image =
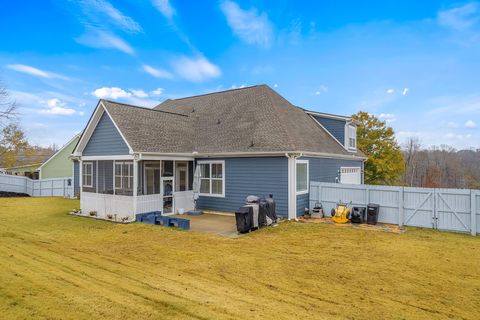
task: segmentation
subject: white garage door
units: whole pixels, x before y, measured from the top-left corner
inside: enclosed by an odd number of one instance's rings
[[[361,184],[361,168],[359,167],[342,167],[340,171],[341,171],[340,182],[343,184]]]

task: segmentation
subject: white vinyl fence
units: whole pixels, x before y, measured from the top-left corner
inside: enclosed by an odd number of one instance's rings
[[[25,193],[31,196],[45,197],[46,196],[54,196],[73,197],[74,195],[73,178],[68,177],[64,178],[45,179],[39,180],[33,180],[27,177],[10,175],[6,175],[0,174],[0,191],[9,192]]]
[[[447,231],[468,232],[474,235],[480,232],[480,190],[400,187],[368,185],[351,185],[332,183],[310,182],[310,210],[320,201],[327,216],[339,201],[348,203],[352,202],[352,206],[361,206],[365,207],[370,203],[380,204],[379,222],[386,223],[437,229]]]

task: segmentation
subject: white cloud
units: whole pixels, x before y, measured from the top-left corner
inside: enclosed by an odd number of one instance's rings
[[[199,82],[220,76],[221,72],[220,68],[208,61],[205,57],[201,56],[194,58],[187,57],[182,55],[181,57],[173,61],[172,65],[178,75],[185,79],[189,81],[195,82]]]
[[[469,120],[467,121],[466,121],[464,125],[465,127],[466,128],[473,129],[477,127],[477,125],[473,120]]]
[[[40,113],[44,114],[57,115],[61,115],[70,116],[76,114],[82,115],[85,113],[81,112],[78,112],[75,110],[66,106],[65,103],[56,98],[52,98],[47,101],[47,108],[40,110]]]
[[[274,84],[274,88],[277,88],[278,86],[278,84]]]
[[[243,84],[239,85],[234,84],[229,88],[234,89],[239,89],[244,88],[248,85]]]
[[[404,88],[402,92],[402,95],[405,96],[408,94],[409,90],[409,88]]]
[[[470,139],[472,137],[471,134],[464,134],[466,135],[452,133],[448,133],[444,136],[448,139],[459,140]]]
[[[53,79],[69,80],[69,78],[52,72],[50,72],[36,68],[31,66],[20,64],[10,64],[6,66],[8,68],[15,71],[23,73],[42,78]]]
[[[328,87],[324,85],[320,85],[319,89],[315,92],[315,95],[320,95],[324,93],[327,93],[329,89]]]
[[[75,39],[77,42],[86,46],[96,48],[106,48],[115,49],[131,55],[135,53],[134,49],[126,42],[122,39],[111,33],[98,29],[93,28],[86,33],[79,37]]]
[[[382,113],[377,117],[381,120],[386,122],[387,123],[392,123],[396,121],[397,119],[395,114],[387,113]]]
[[[163,88],[158,88],[152,91],[151,92],[150,94],[154,96],[161,96],[159,95],[163,94],[164,90]]]
[[[93,16],[100,13],[110,18],[114,25],[118,26],[118,27],[127,32],[134,33],[138,33],[143,31],[141,26],[135,20],[130,17],[125,15],[108,2],[103,0],[89,0],[84,2],[84,10],[88,12],[91,18],[97,18]],[[101,17],[99,20],[103,20]]]
[[[386,92],[389,94],[395,93],[393,92],[396,91],[392,88],[389,89],[388,88]]]
[[[464,30],[469,28],[476,24],[480,20],[478,15],[480,7],[478,3],[474,2],[470,2],[462,6],[455,7],[450,9],[443,10],[438,12],[437,16],[437,20],[440,25],[457,30]]]
[[[91,94],[100,99],[116,99],[129,97],[133,94],[118,87],[103,87],[95,90],[91,93]]]
[[[149,97],[149,94],[145,92],[146,91],[139,89],[141,90],[137,90],[133,89],[129,91],[133,94],[133,96],[140,98],[144,98]]]
[[[270,47],[273,37],[273,27],[266,14],[264,13],[258,13],[256,7],[249,10],[244,10],[240,8],[238,4],[229,0],[221,2],[221,9],[226,17],[228,25],[232,28],[233,32],[244,41],[250,44],[256,44],[266,48]]]
[[[448,128],[458,128],[458,124],[454,122],[448,122],[447,125]]]
[[[173,75],[169,72],[163,69],[155,68],[149,65],[145,64],[142,67],[145,72],[157,78],[160,78],[169,79],[173,78]]]
[[[171,19],[175,14],[175,10],[170,3],[169,0],[153,0],[152,2],[155,7],[162,15],[168,19]]]

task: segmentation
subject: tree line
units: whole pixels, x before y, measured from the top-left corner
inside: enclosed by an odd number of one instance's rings
[[[375,116],[361,111],[351,117],[357,121],[358,147],[367,157],[364,167],[365,184],[388,185],[398,185],[416,187],[445,188],[461,188],[480,189],[480,149],[457,150],[447,145],[435,146],[426,148],[421,146],[421,141],[414,137],[410,138],[404,146],[400,146],[395,138],[394,130]]]
[[[18,104],[11,98],[4,83],[0,80],[0,168],[9,168],[15,166],[31,164],[37,163],[41,163],[50,157],[57,150],[55,145],[46,148],[29,143],[25,133],[19,124]]]

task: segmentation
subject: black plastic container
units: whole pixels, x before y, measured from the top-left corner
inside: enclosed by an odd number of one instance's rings
[[[354,207],[352,208],[351,217],[351,223],[357,223],[357,224],[361,223],[365,223],[366,215],[366,208],[364,207]]]
[[[250,231],[253,227],[253,208],[250,206],[243,206],[238,209],[235,213],[237,230],[240,233],[246,233]]]
[[[276,204],[273,198],[273,194],[270,194],[268,198],[266,199],[267,205],[267,215],[275,224],[277,221],[276,208]]]
[[[266,219],[268,212],[268,204],[266,200],[265,199],[261,199],[259,202],[259,208],[258,221],[258,225],[261,229],[261,227],[267,226],[267,219]]]
[[[367,207],[367,224],[374,225],[376,225],[378,221],[379,209],[379,205],[370,203]]]

